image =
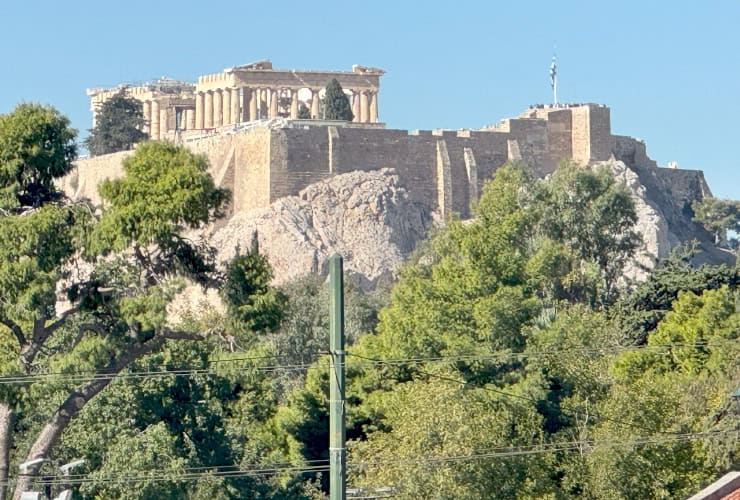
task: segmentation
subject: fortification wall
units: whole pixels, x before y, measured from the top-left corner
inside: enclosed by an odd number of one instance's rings
[[[86,199],[97,205],[102,203],[98,190],[98,186],[104,179],[114,179],[123,176],[122,161],[131,155],[130,150],[97,157],[84,158],[77,161],[72,171],[66,176],[56,182],[57,187],[62,190],[75,200]]]
[[[611,132],[610,119],[610,110],[607,106],[589,105],[585,108],[588,110],[589,123],[590,161],[604,161],[609,159],[612,153],[614,142]]]
[[[547,130],[549,145],[549,157],[550,167],[554,168],[561,160],[573,157],[572,131],[573,121],[571,112],[567,108],[562,110],[552,111],[547,114]]]
[[[459,130],[406,131],[331,122],[290,122],[255,124],[248,128],[187,140],[186,144],[192,151],[208,156],[215,183],[232,191],[232,213],[270,206],[277,199],[296,194],[309,185],[337,174],[391,168],[397,172],[401,185],[406,188],[411,199],[444,216],[454,211],[464,218],[471,216],[470,207],[494,171],[508,160],[518,160],[535,168],[536,174],[545,175],[553,171],[560,160],[570,157],[583,164],[608,159],[612,154],[638,172],[642,183],[652,191],[651,196],[679,212],[692,196],[706,189],[706,183],[693,172],[660,170],[647,155],[644,143],[629,137],[611,135],[609,108],[592,104],[567,107],[536,108],[485,130]],[[76,170],[59,184],[75,198],[87,197],[98,204],[97,184],[104,178],[114,178],[121,174],[121,162],[130,152],[79,160]]]
[[[295,195],[306,186],[329,176],[329,127],[310,127],[306,129],[279,129],[270,131],[269,195],[270,203],[284,196]]]

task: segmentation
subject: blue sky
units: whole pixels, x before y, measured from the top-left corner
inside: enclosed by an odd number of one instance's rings
[[[737,145],[740,141],[740,1],[663,1],[453,1],[291,2],[130,0],[126,2],[7,0],[2,9],[3,28],[0,32],[0,59],[4,69],[0,83],[0,112],[7,112],[19,101],[51,103],[71,118],[73,125],[83,132],[91,125],[85,88],[167,76],[189,80],[227,67],[267,58],[278,68],[349,69],[353,63],[381,67],[388,71],[381,85],[380,116],[391,128],[476,128],[517,114],[531,104],[551,100],[548,71],[554,46],[558,55],[560,101],[607,103],[612,109],[612,132],[645,139],[649,153],[661,166],[674,159],[683,168],[703,169],[715,196],[740,199]]]

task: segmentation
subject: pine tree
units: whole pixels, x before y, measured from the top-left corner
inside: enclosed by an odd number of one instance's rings
[[[119,151],[132,149],[133,145],[148,138],[147,134],[142,131],[144,124],[143,111],[141,102],[126,95],[125,90],[123,89],[103,103],[98,114],[95,127],[90,130],[90,135],[84,142],[91,155],[95,156]]]
[[[351,121],[354,117],[348,97],[344,92],[340,84],[336,79],[332,79],[326,86],[324,100],[324,119],[331,120],[340,120]]]

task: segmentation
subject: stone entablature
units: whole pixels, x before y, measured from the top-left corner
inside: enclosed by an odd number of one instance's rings
[[[313,119],[320,120],[320,93],[332,78],[337,78],[350,99],[355,123],[378,123],[378,95],[381,76],[385,73],[382,69],[356,65],[349,71],[287,70],[273,69],[271,61],[259,62],[228,68],[219,73],[200,76],[195,84],[163,78],[154,82],[135,86],[120,85],[114,88],[88,88],[94,127],[99,106],[122,89],[130,96],[142,101],[146,132],[155,140],[169,138],[184,132],[203,131],[258,120],[282,118],[297,119],[301,102],[307,106]]]
[[[193,150],[208,155],[216,181],[233,192],[233,210],[238,211],[264,207],[284,196],[295,195],[308,185],[336,174],[359,170],[372,170],[389,167],[394,168],[413,199],[444,216],[455,212],[466,218],[485,181],[500,166],[508,161],[517,161],[529,166],[539,175],[551,173],[562,159],[571,158],[583,164],[607,160],[613,155],[634,164],[649,164],[643,143],[611,134],[609,107],[595,104],[532,108],[519,116],[479,130],[387,130],[383,124],[280,118],[253,121],[207,129],[197,129],[170,136]]]
[[[90,98],[93,128],[95,126],[98,111],[103,103],[122,90],[129,96],[142,102],[145,125],[143,130],[154,140],[167,137],[170,131],[194,128],[194,121],[195,99],[194,94],[195,88],[194,84],[163,77],[161,79],[139,85],[120,85],[114,88],[95,88],[87,89],[87,94]]]

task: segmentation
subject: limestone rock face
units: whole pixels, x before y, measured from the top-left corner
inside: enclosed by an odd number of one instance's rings
[[[612,160],[605,162],[597,163],[594,167],[606,166],[618,182],[624,186],[630,194],[635,206],[637,221],[634,230],[642,235],[643,244],[632,261],[625,270],[625,280],[632,282],[644,280],[659,259],[667,258],[670,253],[671,248],[679,243],[679,239],[669,231],[668,224],[662,210],[648,197],[646,188],[640,181],[638,174],[629,168],[621,161]]]
[[[695,172],[661,169],[650,165],[626,164],[622,161],[612,159],[607,161],[594,163],[593,167],[606,166],[618,181],[624,185],[633,199],[638,219],[635,230],[642,235],[643,245],[625,271],[624,275],[626,282],[632,283],[644,280],[655,266],[658,260],[667,258],[672,250],[681,245],[693,241],[697,244],[698,252],[694,257],[694,264],[723,264],[734,265],[734,255],[716,246],[710,234],[698,223],[694,221],[690,207],[692,202],[712,195],[702,176]]]
[[[398,177],[391,168],[367,172],[358,171],[335,176],[327,180],[313,184],[301,191],[299,195],[282,198],[267,208],[237,213],[224,225],[208,236],[209,243],[218,249],[218,259],[223,261],[233,257],[237,248],[247,250],[251,244],[253,232],[257,232],[260,250],[270,261],[278,284],[307,273],[321,271],[328,256],[338,252],[345,258],[344,269],[353,274],[361,286],[372,287],[379,279],[392,276],[404,259],[414,248],[417,242],[425,237],[432,223],[432,214],[420,204],[410,201],[406,190],[400,186]]]

